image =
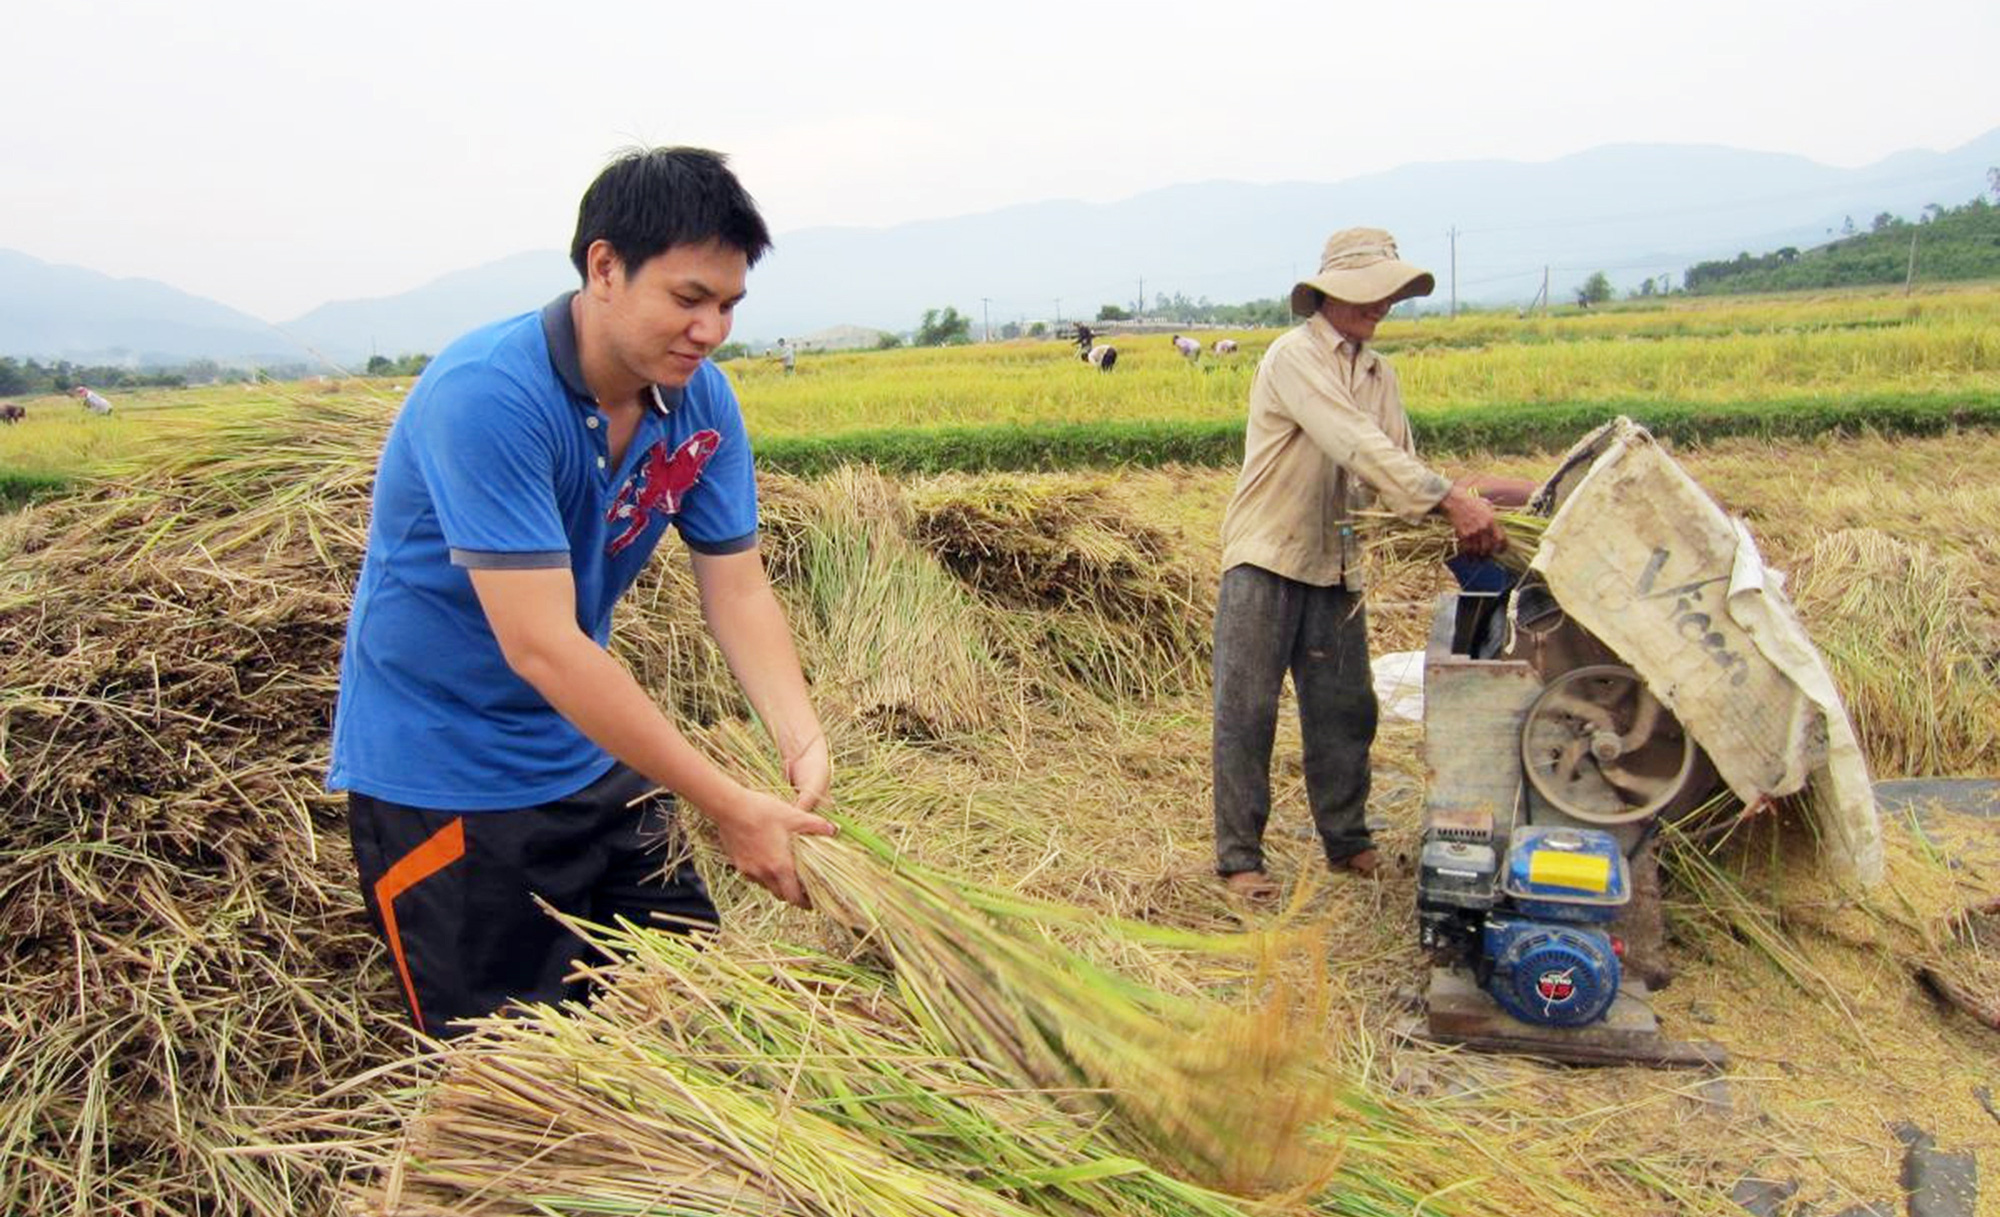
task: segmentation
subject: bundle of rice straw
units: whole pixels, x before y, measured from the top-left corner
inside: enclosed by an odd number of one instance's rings
[[[1079,484],[1009,474],[972,479],[946,478],[910,494],[914,540],[1004,616],[1010,649],[1030,668],[1045,668],[1105,695],[1157,696],[1204,679],[1212,596],[1167,533],[1131,517],[1100,482]]]
[[[1414,525],[1390,513],[1379,511],[1356,512],[1356,527],[1370,560],[1376,563],[1439,565],[1460,552],[1451,525],[1442,516],[1430,515]],[[1525,573],[1534,559],[1549,519],[1523,511],[1504,510],[1495,512],[1506,533],[1508,546],[1493,558],[1516,576]]]
[[[710,942],[626,926],[578,928],[618,960],[594,972],[603,993],[590,1007],[535,1008],[484,1023],[476,1034],[440,1052],[445,1074],[425,1101],[414,1090],[386,1096],[391,1112],[422,1101],[405,1134],[356,1134],[351,1116],[342,1138],[374,1172],[363,1210],[397,1214],[645,1212],[943,1217],[947,1214],[1161,1214],[1167,1217],[1225,1217],[1245,1211],[1230,1198],[1171,1177],[1117,1152],[1038,1093],[1012,1088],[998,1073],[939,1049],[911,1019],[879,973],[800,947],[756,943],[728,933]]]
[[[897,487],[872,470],[844,467],[819,482],[807,484],[767,477],[766,520],[773,537],[774,579],[789,583],[811,612],[801,631],[811,644],[806,659],[818,699],[847,707],[887,734],[920,739],[941,738],[988,726],[1004,682],[988,641],[988,616],[964,585],[912,541],[910,512]]]
[[[856,931],[891,960],[900,992],[932,1041],[951,1044],[968,1059],[1001,1071],[1014,1085],[1058,1094],[1074,1110],[1104,1121],[1105,1134],[1125,1150],[1155,1162],[1170,1162],[1193,1178],[1235,1194],[1260,1194],[1316,1183],[1332,1169],[1335,1157],[1309,1131],[1332,1116],[1337,1090],[1311,1074],[1311,1063],[1324,1053],[1281,984],[1256,1009],[1240,1010],[1165,994],[1098,967],[1060,943],[1044,926],[1057,919],[1081,920],[1082,913],[1027,900],[900,861],[888,845],[849,822],[840,837],[800,839],[796,856],[816,907]],[[1128,925],[1124,932],[1212,947],[1214,940]]]
[[[1101,483],[1076,484],[1012,475],[994,475],[972,480],[950,479],[912,494],[915,537],[951,569],[986,594],[1017,605],[1045,607],[1082,606],[1115,620],[1140,621],[1160,616],[1168,608],[1183,608],[1194,598],[1189,573],[1181,569],[1171,537],[1122,511]]]

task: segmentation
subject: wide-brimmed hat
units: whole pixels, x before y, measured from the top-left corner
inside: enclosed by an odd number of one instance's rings
[[[1294,285],[1290,302],[1293,315],[1309,316],[1316,311],[1319,303],[1314,293],[1349,303],[1364,304],[1386,300],[1392,303],[1408,298],[1430,294],[1436,286],[1432,274],[1399,259],[1395,242],[1389,231],[1373,228],[1350,228],[1336,232],[1326,240],[1318,275]]]

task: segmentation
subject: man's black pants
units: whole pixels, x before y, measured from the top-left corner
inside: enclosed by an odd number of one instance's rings
[[[719,919],[704,882],[685,855],[672,796],[664,793],[633,805],[653,784],[621,763],[588,787],[563,799],[527,809],[457,813],[405,806],[350,792],[349,825],[362,891],[377,932],[385,941],[415,1028],[433,1036],[454,1035],[453,1021],[495,1013],[510,1002],[551,1002],[585,997],[587,984],[566,981],[572,962],[590,953],[580,938],[535,904],[536,896],[558,911],[601,924],[621,916],[643,925],[663,914],[669,928],[715,927]]]
[[[1299,706],[1306,785],[1314,822],[1329,861],[1339,861],[1371,847],[1365,816],[1370,783],[1369,754],[1379,716],[1368,652],[1366,620],[1360,593],[1300,583],[1251,565],[1236,565],[1223,574],[1215,622],[1213,666],[1214,696],[1213,765],[1217,871],[1223,875],[1263,869],[1262,839],[1270,812],[1270,767],[1281,691],[1286,672],[1291,674]]]

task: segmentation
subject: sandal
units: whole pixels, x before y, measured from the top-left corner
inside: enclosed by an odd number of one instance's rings
[[[1232,873],[1224,876],[1225,886],[1231,894],[1253,903],[1269,903],[1275,901],[1280,893],[1279,885],[1260,869]]]
[[[1330,860],[1329,869],[1336,873],[1352,873],[1365,878],[1374,878],[1379,876],[1384,868],[1379,851],[1371,847],[1342,858]]]

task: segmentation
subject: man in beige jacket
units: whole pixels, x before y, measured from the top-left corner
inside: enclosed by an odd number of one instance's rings
[[[1434,511],[1447,517],[1465,554],[1484,557],[1505,548],[1506,538],[1489,502],[1524,503],[1534,484],[1489,476],[1452,481],[1419,462],[1394,372],[1367,344],[1394,303],[1433,291],[1434,276],[1400,260],[1389,232],[1355,227],[1328,238],[1319,274],[1293,287],[1291,309],[1306,321],[1271,344],[1253,380],[1244,465],[1223,523],[1223,571],[1215,623],[1213,757],[1217,868],[1232,892],[1255,901],[1273,898],[1278,889],[1265,871],[1261,842],[1270,809],[1269,769],[1282,683],[1289,670],[1299,702],[1308,797],[1328,863],[1334,870],[1373,875],[1380,864],[1365,821],[1371,746],[1377,722],[1362,597],[1362,558],[1353,523],[1354,508],[1372,503],[1414,523]]]

